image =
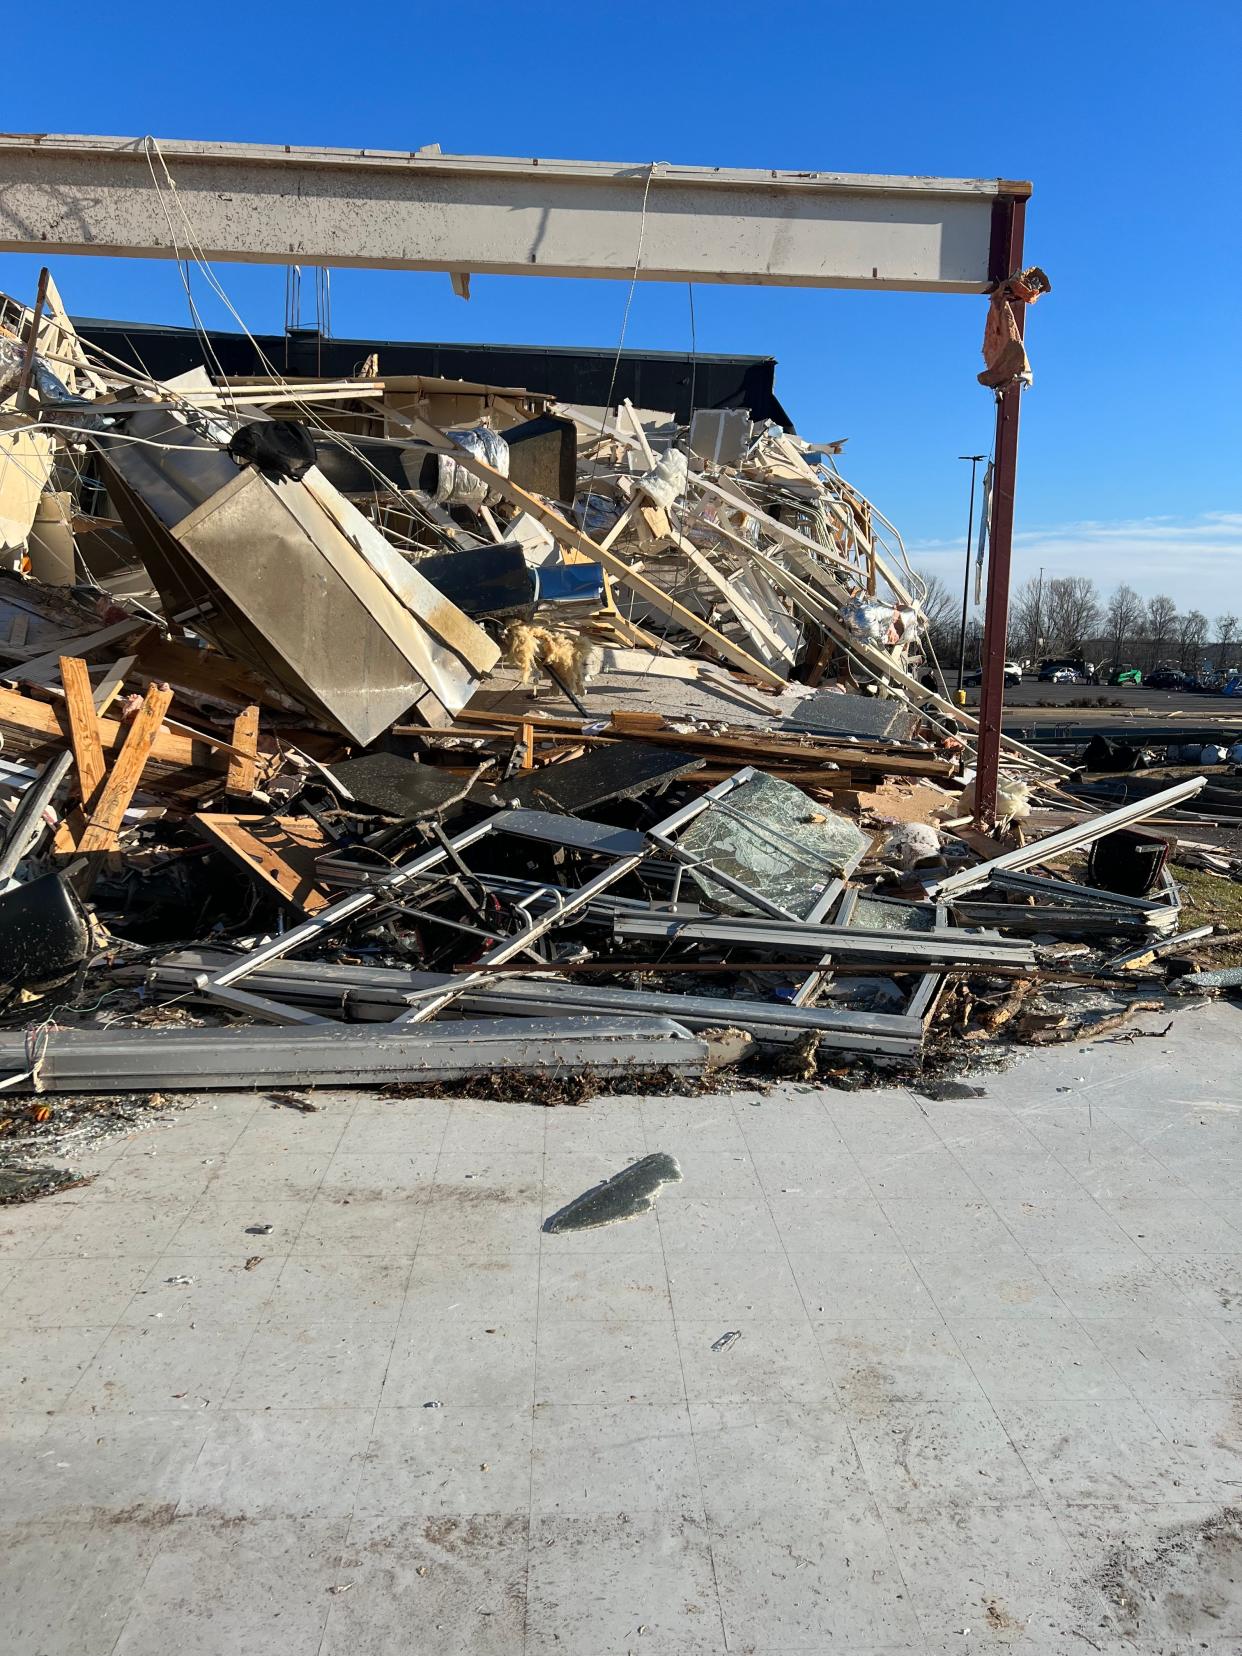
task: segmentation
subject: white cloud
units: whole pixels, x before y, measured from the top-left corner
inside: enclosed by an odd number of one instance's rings
[[[1014,537],[1013,585],[1043,569],[1046,577],[1090,574],[1105,597],[1119,582],[1126,581],[1145,597],[1167,592],[1182,609],[1197,607],[1212,617],[1228,611],[1242,616],[1242,512],[1210,512],[1186,519],[1164,516],[1112,522],[1089,520],[1017,532]],[[964,554],[964,542],[930,541],[908,548],[912,563],[946,574],[942,564],[957,569]]]

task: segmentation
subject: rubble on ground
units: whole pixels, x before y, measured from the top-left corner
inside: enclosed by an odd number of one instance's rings
[[[1184,928],[1170,835],[1209,795],[1197,770],[1086,776],[1062,742],[1004,741],[999,823],[974,820],[974,719],[945,694],[899,533],[839,472],[834,454],[737,408],[696,409],[687,425],[656,409],[570,407],[530,389],[384,378],[380,361],[348,380],[212,379],[205,368],[160,383],[80,342],[50,281],[37,311],[0,298],[0,738],[0,980],[7,986],[0,1046],[12,1121],[51,1095],[351,1085],[438,1087],[526,1075],[534,1098],[569,1073],[619,1087],[637,1073],[688,1085],[731,1070],[834,1079],[975,1061],[985,1048],[1111,1031],[1172,977],[1210,989],[1212,928]],[[1238,877],[1190,817],[1202,867]]]

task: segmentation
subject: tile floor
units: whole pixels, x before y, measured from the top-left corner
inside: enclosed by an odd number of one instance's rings
[[[682,1656],[1101,1650],[1242,1653],[1242,1094],[1237,1007],[1183,1010],[1169,1038],[1027,1053],[980,1098],[936,1102],[903,1089],[596,1102],[579,1109],[326,1095],[308,1117],[253,1095],[206,1095],[176,1121],[109,1146],[94,1158],[95,1184],[0,1216],[0,1648],[9,1656],[366,1656],[400,1652]],[[545,1214],[629,1160],[656,1148],[677,1154],[685,1175],[642,1220],[592,1233],[542,1235]]]

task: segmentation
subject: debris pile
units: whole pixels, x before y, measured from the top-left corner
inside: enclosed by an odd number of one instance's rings
[[[603,1087],[657,1074],[680,1084],[741,1062],[810,1077],[959,1056],[974,1043],[1102,1022],[1178,961],[1180,893],[1169,871],[1170,841],[1135,827],[1185,806],[1205,785],[1197,774],[1089,813],[1066,758],[1005,738],[1001,822],[973,821],[974,720],[944,695],[899,534],[836,469],[837,444],[815,446],[739,408],[696,408],[688,426],[655,409],[568,407],[532,389],[391,376],[373,359],[351,380],[213,379],[205,367],[161,383],[81,342],[47,278],[34,309],[0,298],[0,804],[0,981],[7,985],[0,1071],[16,1112],[23,1093],[460,1082],[483,1076],[597,1074]],[[1061,1013],[1056,996],[1093,995],[1091,1014]]]

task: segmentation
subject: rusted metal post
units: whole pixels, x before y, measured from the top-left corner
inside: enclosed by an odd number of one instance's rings
[[[995,821],[1004,693],[1004,683],[1021,389],[1016,379],[997,392],[995,451],[985,614],[975,797],[976,822],[986,827]],[[994,203],[989,261],[989,280],[1001,283],[1021,267],[1026,199],[1004,198]],[[1013,307],[1018,333],[1024,333],[1026,305],[1015,303]]]

